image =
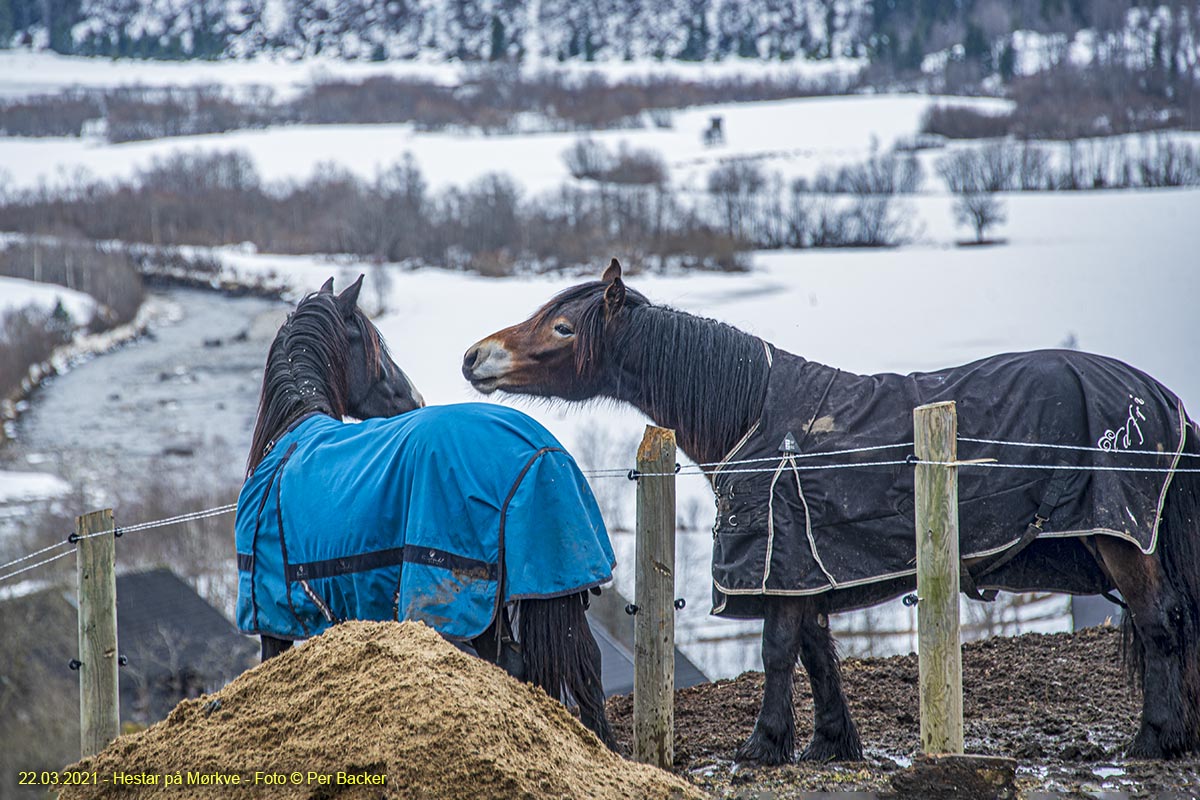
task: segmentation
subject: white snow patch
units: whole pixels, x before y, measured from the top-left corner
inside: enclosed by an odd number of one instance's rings
[[[0,503],[7,503],[59,497],[69,492],[71,488],[69,483],[55,475],[37,472],[0,471]]]
[[[84,325],[90,321],[96,306],[95,300],[86,294],[57,285],[7,277],[0,277],[0,317],[7,313],[32,306],[47,312],[52,311],[60,301],[77,326]]]

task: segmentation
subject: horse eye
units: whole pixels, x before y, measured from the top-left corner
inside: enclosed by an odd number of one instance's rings
[[[574,331],[567,325],[563,323],[559,323],[554,326],[554,331],[558,334],[565,337],[573,335]]]

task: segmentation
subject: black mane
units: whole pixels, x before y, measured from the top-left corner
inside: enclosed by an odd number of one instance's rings
[[[610,322],[605,319],[604,292],[608,284],[598,281],[571,287],[556,295],[540,313],[539,323],[566,305],[584,304],[576,324],[576,372],[582,380],[599,383],[601,393],[633,404],[662,426],[675,428],[682,450],[699,463],[718,462],[759,418],[762,410],[770,371],[763,340],[726,324],[651,303],[644,295],[627,287],[623,307]]]
[[[272,442],[290,425],[307,413],[318,412],[340,419],[346,414],[348,376],[347,366],[350,356],[349,338],[331,293],[314,293],[303,298],[278,332],[268,352],[258,410],[247,469],[251,472],[266,454]]]

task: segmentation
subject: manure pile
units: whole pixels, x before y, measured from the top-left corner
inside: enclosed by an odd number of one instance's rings
[[[422,623],[344,623],[246,673],[215,694],[180,703],[164,721],[140,733],[121,737],[99,754],[67,769],[97,774],[97,784],[63,788],[60,798],[280,798],[557,798],[702,798],[696,789],[666,772],[626,761],[609,751],[560,704],[535,687],[517,682],[497,668],[459,651]]]

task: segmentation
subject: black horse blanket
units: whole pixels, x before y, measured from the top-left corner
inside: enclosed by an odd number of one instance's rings
[[[1155,550],[1163,499],[1184,445],[1187,417],[1177,396],[1143,373],[1111,358],[1060,350],[1000,355],[936,373],[862,375],[846,373],[784,352],[767,349],[772,364],[762,418],[711,475],[718,505],[713,554],[714,614],[736,617],[761,617],[763,595],[810,595],[915,575],[914,468],[910,462],[836,469],[839,464],[904,461],[912,452],[914,407],[952,399],[957,404],[960,461],[988,457],[1002,463],[1039,465],[1036,469],[965,467],[959,469],[960,553],[963,558],[998,554],[1015,545],[1039,511],[1047,512],[1040,537],[1076,537],[1101,533],[1128,540],[1147,553]],[[1077,469],[1102,465],[1154,467],[1162,472],[1120,472]],[[908,446],[822,457],[818,454],[900,443]],[[1031,443],[1020,447],[964,442],[964,438]]]

